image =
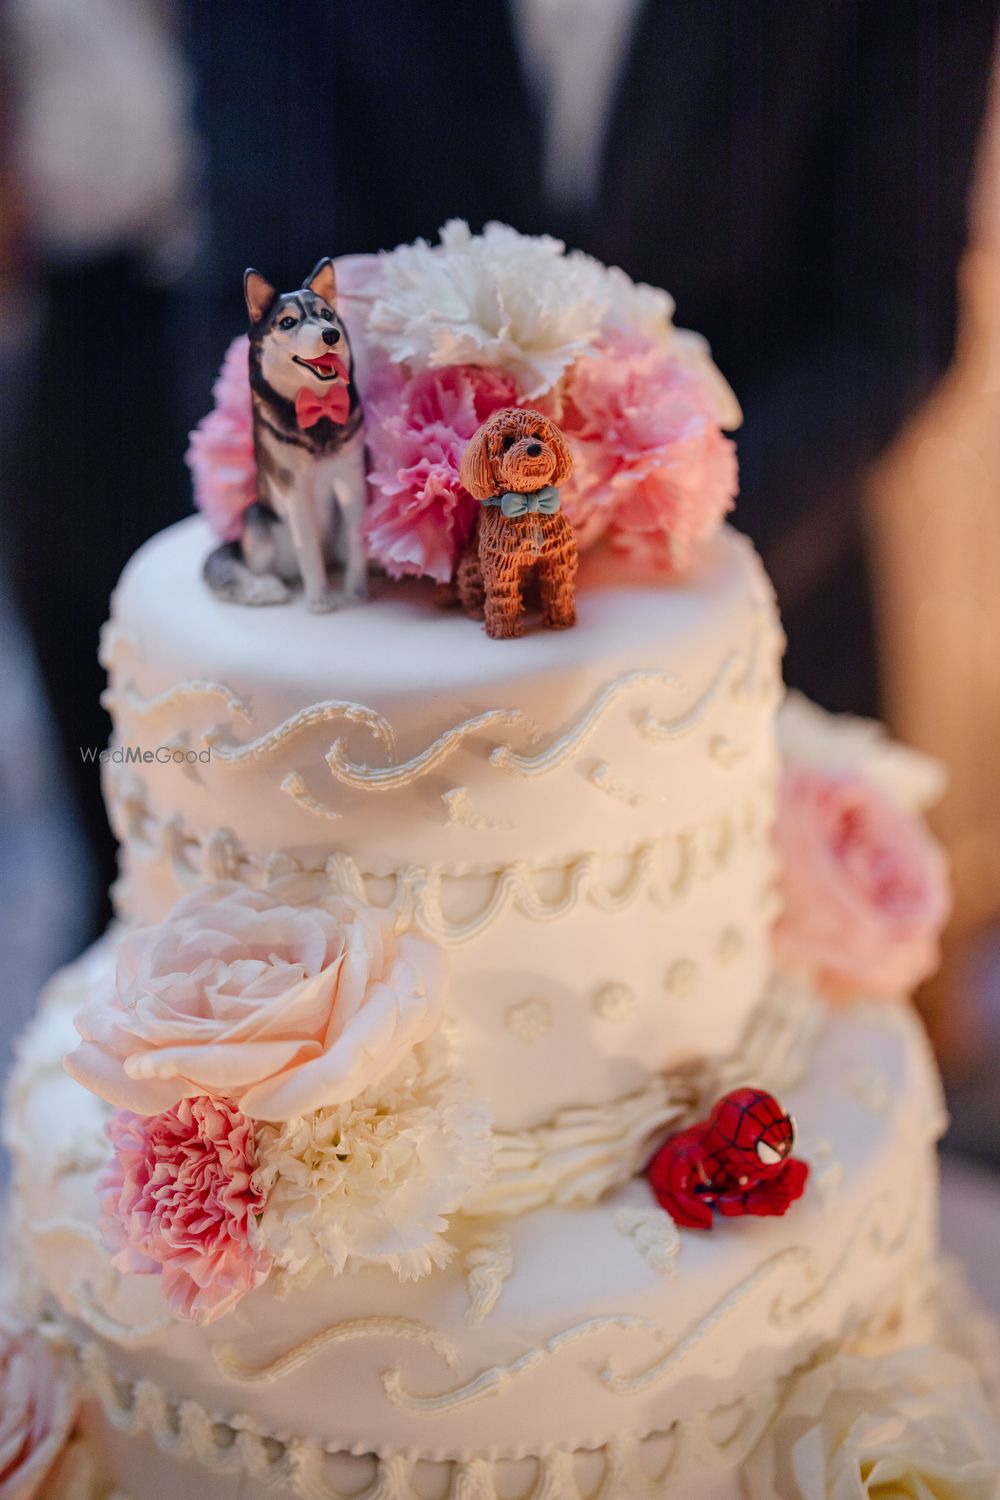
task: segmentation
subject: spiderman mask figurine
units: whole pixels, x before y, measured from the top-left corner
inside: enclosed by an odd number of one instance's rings
[[[809,1172],[808,1164],[791,1156],[795,1140],[794,1122],[772,1095],[758,1089],[744,1088],[726,1094],[716,1102],[708,1118],[667,1139],[647,1167],[647,1176],[659,1203],[681,1228],[712,1229],[714,1210],[725,1216],[781,1216],[803,1193]]]

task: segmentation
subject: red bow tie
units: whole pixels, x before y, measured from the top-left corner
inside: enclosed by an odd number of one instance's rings
[[[303,429],[313,426],[323,418],[329,418],[334,424],[342,424],[347,421],[350,411],[350,394],[348,386],[339,382],[329,389],[319,391],[308,388],[299,389],[295,399],[295,408],[297,423]]]

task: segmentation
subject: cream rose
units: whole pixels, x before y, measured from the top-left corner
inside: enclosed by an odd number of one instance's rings
[[[205,1094],[229,1100],[250,1118],[282,1121],[353,1099],[388,1075],[440,1023],[445,995],[445,966],[440,949],[414,934],[396,935],[388,915],[349,896],[332,893],[316,878],[293,877],[260,892],[234,883],[203,887],[182,900],[160,923],[128,935],[119,948],[115,991],[86,1005],[75,1020],[83,1043],[65,1060],[70,1075],[117,1107],[148,1115],[168,1110],[183,1098]]]
[[[0,1500],[34,1500],[67,1442],[75,1420],[77,1399],[72,1361],[49,1346],[35,1331],[23,1328],[8,1309],[0,1307]]]
[[[794,1379],[776,1417],[744,1467],[743,1478],[748,1500],[965,1500],[996,1500],[1000,1470],[1000,1428],[988,1408],[970,1366],[940,1347],[922,1346],[872,1360],[844,1353]]]

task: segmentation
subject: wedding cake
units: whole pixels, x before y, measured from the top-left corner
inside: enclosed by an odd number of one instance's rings
[[[5,1110],[14,1181],[8,1228],[12,1302],[0,1321],[0,1497],[117,1500],[585,1500],[1000,1495],[1000,1446],[984,1356],[967,1358],[936,1267],[936,1144],[945,1123],[935,1064],[906,992],[932,969],[948,901],[941,857],[921,821],[939,771],[862,721],[836,720],[782,690],[776,603],[752,544],[723,522],[736,494],[736,402],[699,338],[674,326],[669,298],[550,240],[449,223],[438,243],[321,264],[295,295],[247,273],[250,337],[234,343],[190,456],[201,514],[151,539],[124,571],[101,644],[114,734],[102,768],[109,814],[122,851],[114,928],[50,985],[19,1047]],[[467,455],[486,423],[498,493],[476,496]],[[502,607],[488,530],[525,548]],[[338,594],[326,542],[338,527],[346,574]],[[568,455],[555,486],[549,450]]]

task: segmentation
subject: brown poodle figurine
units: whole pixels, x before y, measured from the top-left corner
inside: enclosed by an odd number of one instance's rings
[[[470,614],[484,616],[486,632],[495,639],[521,636],[524,586],[537,582],[545,626],[558,630],[575,625],[574,586],[578,557],[574,532],[560,505],[559,488],[571,475],[572,463],[563,434],[544,416],[530,409],[507,408],[494,413],[473,436],[463,456],[460,472],[461,483],[483,506],[475,539],[459,565],[455,582],[460,604]]]

